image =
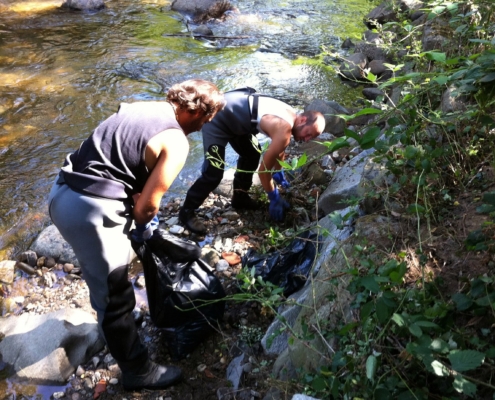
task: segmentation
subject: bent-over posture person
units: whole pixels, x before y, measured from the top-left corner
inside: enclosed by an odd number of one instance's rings
[[[211,123],[203,126],[202,133],[205,158],[201,175],[189,189],[179,215],[180,221],[191,231],[198,234],[206,234],[206,228],[203,222],[196,216],[195,211],[220,183],[223,177],[225,161],[225,149],[228,143],[239,155],[233,185],[234,192],[231,203],[234,208],[255,209],[259,204],[249,196],[248,191],[252,184],[253,171],[258,170],[261,183],[270,200],[269,211],[270,217],[276,221],[282,221],[289,205],[280,195],[275,182],[285,187],[289,185],[277,160],[285,160],[285,148],[289,145],[291,137],[300,142],[315,139],[325,128],[325,117],[318,111],[307,111],[299,114],[290,106],[283,102],[269,96],[259,95],[249,88],[242,88],[225,93],[226,107],[212,119]],[[272,139],[258,169],[261,148],[253,143],[253,138],[259,131]],[[276,173],[265,172],[276,169]],[[207,154],[215,158],[208,158]]]
[[[105,339],[110,352],[117,362],[122,372],[122,382],[125,390],[156,389],[167,387],[180,379],[181,371],[178,367],[158,365],[149,359],[147,348],[141,343],[132,313],[135,306],[135,297],[132,285],[128,279],[128,268],[133,254],[129,236],[139,242],[149,239],[158,224],[157,214],[162,198],[184,165],[189,149],[186,135],[201,129],[225,104],[223,95],[212,82],[195,79],[173,85],[168,92],[166,101],[150,101],[121,104],[117,112],[101,123],[77,151],[67,156],[49,196],[49,211],[51,219],[67,242],[71,245],[79,262],[90,292],[91,303],[97,314],[99,327]],[[135,229],[130,229],[134,221]]]

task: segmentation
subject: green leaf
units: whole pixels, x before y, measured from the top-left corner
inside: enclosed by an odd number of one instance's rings
[[[381,297],[377,300],[376,305],[376,311],[377,317],[380,323],[384,324],[387,322],[391,315],[392,310],[388,307],[383,297]]]
[[[478,81],[482,83],[490,82],[494,80],[495,80],[495,72],[493,72],[486,75]]]
[[[279,163],[282,168],[290,170],[292,169],[291,165],[286,162],[282,160],[278,160]]]
[[[414,323],[410,325],[409,328],[410,333],[417,337],[421,337],[423,333],[420,327],[415,323]]]
[[[446,62],[446,55],[447,54],[434,51],[429,51],[431,52],[426,52],[425,55],[428,60],[444,63]]]
[[[437,376],[449,376],[450,374],[449,369],[443,364],[439,361],[438,360],[434,360],[431,364],[433,371]]]
[[[449,81],[449,77],[444,75],[442,75],[433,79],[433,81],[437,82],[440,85],[444,85]]]
[[[406,209],[409,214],[418,214],[422,215],[425,213],[426,209],[422,206],[418,204],[410,204]]]
[[[415,324],[421,327],[430,328],[438,328],[438,325],[432,322],[428,321],[415,321]]]
[[[359,142],[361,148],[363,149],[367,149],[372,148],[374,144],[376,139],[380,136],[381,132],[380,128],[378,127],[373,127],[370,129],[364,134]]]
[[[366,363],[366,374],[367,378],[371,381],[373,381],[377,369],[377,365],[378,363],[377,359],[374,355],[370,355],[367,360]]]
[[[392,319],[398,326],[403,327],[406,325],[406,321],[405,320],[401,315],[395,313],[392,315]]]
[[[341,148],[348,147],[350,146],[348,142],[345,137],[340,137],[332,141],[318,142],[317,142],[327,147],[327,152],[332,152]],[[283,167],[286,168],[290,168],[290,167],[287,163],[287,167]]]
[[[453,369],[458,372],[468,371],[476,368],[482,365],[483,361],[484,363],[485,354],[474,350],[453,350],[448,356],[451,363]]]
[[[326,383],[325,379],[321,377],[317,377],[312,381],[311,385],[313,389],[319,392],[320,391],[322,391],[326,389]]]
[[[347,128],[344,128],[344,134],[348,137],[352,138],[359,142],[360,142],[361,138],[361,136],[357,133]]]
[[[445,353],[449,352],[450,349],[448,343],[447,344],[444,340],[440,339],[437,338],[437,339],[432,340],[431,345],[430,344],[429,348],[436,352],[441,353]]]
[[[360,317],[362,322],[364,323],[364,321],[368,318],[371,313],[373,309],[374,304],[373,301],[369,301],[369,302],[363,305],[360,309]],[[347,326],[350,324],[346,325]],[[342,328],[343,329],[346,327]]]
[[[297,162],[296,169],[301,167],[306,164],[307,160],[307,156],[306,153],[303,153],[299,158]]]
[[[360,282],[365,288],[373,293],[377,293],[380,291],[380,287],[376,281],[374,276],[369,275],[367,276],[360,278]]]
[[[473,302],[469,297],[462,293],[457,293],[452,296],[452,299],[456,305],[458,311],[464,311],[470,308],[473,303]]]
[[[495,207],[495,192],[488,192],[483,195],[483,202],[487,204],[494,205]]]
[[[457,375],[453,383],[453,386],[456,391],[460,393],[464,393],[466,395],[473,398],[476,393],[477,388],[475,384],[469,381],[460,375]]]
[[[374,108],[365,108],[356,113],[354,115],[353,113],[353,118],[363,115],[378,114],[384,113],[382,112],[384,111]]]

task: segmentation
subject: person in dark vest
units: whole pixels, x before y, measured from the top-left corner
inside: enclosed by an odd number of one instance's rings
[[[203,144],[205,156],[201,175],[189,189],[178,217],[186,228],[194,233],[202,235],[206,233],[206,228],[203,222],[197,217],[195,212],[209,195],[220,183],[223,177],[225,162],[225,149],[228,143],[239,155],[233,185],[232,206],[237,209],[256,209],[260,205],[250,197],[248,192],[252,184],[253,172],[258,170],[260,181],[270,201],[269,214],[274,221],[282,221],[289,205],[280,195],[275,182],[287,188],[289,184],[278,161],[285,159],[285,150],[292,136],[298,142],[313,140],[322,132],[325,126],[324,116],[318,111],[307,111],[299,114],[290,106],[274,98],[256,93],[253,88],[243,88],[230,91],[225,93],[226,107],[214,117],[210,124],[204,126],[202,130]],[[272,139],[259,167],[261,150],[255,136],[259,131]]]
[[[198,79],[193,79],[172,86],[168,92],[166,101],[150,101],[121,104],[117,112],[101,123],[79,149],[67,157],[49,195],[49,215],[64,238],[72,247],[79,262],[90,292],[91,303],[97,314],[98,324],[109,350],[121,369],[123,386],[125,390],[162,389],[181,379],[181,370],[175,366],[162,366],[150,360],[147,349],[140,340],[132,313],[136,303],[133,288],[128,279],[128,267],[134,254],[131,248],[130,237],[139,243],[149,239],[158,224],[157,214],[162,198],[184,165],[189,149],[187,135],[201,129],[225,104],[223,95],[213,83]]]

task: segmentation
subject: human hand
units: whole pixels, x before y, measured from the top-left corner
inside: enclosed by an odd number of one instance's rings
[[[276,221],[283,221],[285,214],[286,209],[290,207],[289,203],[280,196],[277,188],[275,188],[274,191],[267,193],[270,201],[269,209],[269,213],[271,218]]]
[[[290,187],[290,183],[286,180],[285,175],[283,169],[280,170],[272,174],[272,178],[276,183],[280,185],[284,188],[286,188]]]
[[[151,221],[145,224],[136,224],[136,228],[131,231],[131,237],[135,242],[141,243],[151,238],[155,229],[157,229],[159,224],[159,220],[156,215]]]

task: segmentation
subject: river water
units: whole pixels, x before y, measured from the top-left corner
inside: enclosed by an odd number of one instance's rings
[[[298,108],[317,98],[332,100],[348,105],[360,94],[341,83],[332,69],[319,61],[322,46],[338,50],[342,41],[347,37],[357,40],[364,30],[363,16],[377,3],[369,0],[269,1],[231,1],[239,10],[229,14],[225,21],[208,23],[217,40],[196,40],[188,34],[195,26],[184,17],[170,9],[170,2],[159,0],[111,0],[106,2],[106,9],[95,13],[70,11],[60,8],[61,1],[45,0],[16,1],[0,0],[0,259],[11,257],[27,248],[39,232],[48,224],[46,201],[52,182],[67,153],[75,150],[100,122],[117,110],[120,102],[163,99],[168,87],[177,82],[195,77],[214,81],[223,91],[248,84],[262,92],[276,96]],[[191,151],[186,165],[167,196],[180,196],[196,177],[202,160],[202,147],[199,133],[190,134]]]

